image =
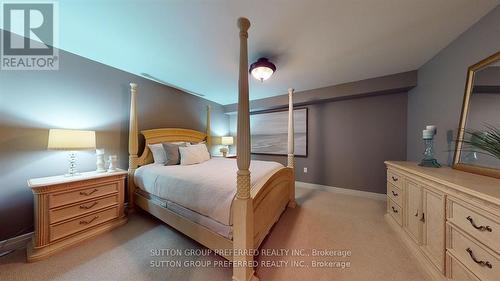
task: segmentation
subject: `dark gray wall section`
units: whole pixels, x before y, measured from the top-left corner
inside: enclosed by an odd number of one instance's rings
[[[457,131],[465,86],[466,72],[468,67],[500,50],[500,5],[461,35],[432,59],[419,69],[418,78],[418,86],[410,91],[408,101],[408,130],[407,159],[416,161],[420,160],[423,149],[421,137],[422,129],[428,124],[438,125],[438,132],[436,139],[436,156],[439,161],[445,164],[451,164],[453,158],[454,142]]]
[[[0,181],[2,185],[0,189],[0,241],[29,231],[33,224],[33,206],[32,194],[27,186],[26,179],[63,174],[66,170],[66,152],[47,151],[48,129],[60,127],[97,130],[97,146],[106,150],[107,154],[118,154],[120,168],[128,168],[128,128],[130,96],[129,91],[129,82],[138,82],[138,105],[139,129],[144,129],[164,127],[181,127],[204,131],[206,124],[206,105],[212,105],[212,130],[214,135],[226,135],[228,131],[228,119],[220,105],[160,84],[86,59],[60,50],[60,71],[0,71]],[[79,155],[79,170],[86,171],[95,170],[95,153],[82,151]]]
[[[405,160],[406,148],[406,117],[407,93],[393,94],[383,95],[308,105],[308,158],[296,157],[296,178],[300,181],[343,188],[360,190],[378,193],[385,193],[386,189],[384,160]],[[286,164],[286,156],[275,156],[253,155],[253,159],[275,161]],[[231,115],[230,123],[232,135],[236,130],[236,115]],[[309,169],[307,174],[302,171],[305,166]]]

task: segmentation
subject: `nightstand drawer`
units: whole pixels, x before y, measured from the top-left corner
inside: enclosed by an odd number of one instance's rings
[[[75,217],[86,213],[93,212],[100,209],[114,205],[119,203],[118,194],[106,197],[83,202],[73,205],[65,207],[61,207],[49,210],[49,223],[54,223]]]
[[[485,213],[474,207],[468,207],[464,204],[458,203],[453,200],[449,200],[448,203],[450,212],[448,214],[448,220],[466,232],[492,249],[498,254],[500,254],[500,223],[494,220],[494,215]]]
[[[87,229],[91,227],[118,217],[119,209],[118,207],[113,207],[115,208],[108,209],[93,213],[83,217],[66,222],[50,226],[50,242],[51,242],[83,230]]]
[[[487,250],[481,246],[471,238],[462,233],[453,227],[452,226],[449,230],[450,241],[448,250],[463,264],[473,273],[482,280],[498,280],[498,276],[500,276],[500,257],[489,250]]]
[[[394,202],[400,206],[402,206],[402,195],[403,197],[402,191],[401,189],[390,183],[387,183],[387,194],[389,198],[391,198]]]
[[[49,195],[49,208],[52,208],[73,203],[79,202],[90,199],[118,192],[118,182],[113,182],[115,183],[110,183],[101,185],[97,185],[81,189],[64,192],[55,193]]]
[[[396,221],[399,225],[402,225],[402,211],[399,205],[398,205],[388,197],[387,206],[388,210],[386,211],[391,214],[391,215]]]

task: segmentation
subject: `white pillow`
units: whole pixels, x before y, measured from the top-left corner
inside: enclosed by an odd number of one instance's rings
[[[196,144],[198,145],[194,145],[183,147],[179,147],[180,156],[181,160],[180,161],[180,165],[188,165],[201,163],[210,159],[210,155],[207,148],[205,144]]]
[[[148,146],[151,151],[153,155],[154,163],[156,164],[160,164],[164,165],[165,164],[167,159],[165,151],[162,144],[160,143],[156,144],[149,144]]]

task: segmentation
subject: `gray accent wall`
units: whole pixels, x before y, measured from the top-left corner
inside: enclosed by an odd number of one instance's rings
[[[336,187],[380,193],[386,193],[385,160],[406,160],[406,120],[407,92],[355,98],[330,102],[305,105],[308,109],[308,157],[296,157],[296,178],[300,181]],[[252,155],[253,159],[275,161],[286,165],[286,156]],[[231,134],[236,135],[236,114],[230,114],[230,128]],[[304,173],[305,166],[309,172]]]
[[[97,146],[106,150],[107,154],[117,154],[120,168],[128,169],[128,134],[130,97],[129,90],[129,82],[136,82],[138,86],[138,114],[140,130],[163,127],[179,127],[205,131],[206,121],[206,105],[212,105],[212,135],[217,136],[228,135],[228,116],[223,113],[223,106],[155,82],[95,62],[60,50],[60,69],[56,71],[0,71],[0,181],[2,185],[0,189],[0,241],[31,231],[33,224],[33,203],[32,194],[26,183],[29,178],[51,176],[65,173],[67,166],[66,153],[62,151],[47,151],[48,129],[53,128],[67,128],[97,130]],[[80,171],[95,170],[95,153],[91,151],[78,152]]]
[[[407,155],[408,160],[419,161],[422,157],[423,146],[421,138],[422,130],[428,124],[438,125],[438,132],[435,139],[436,157],[442,163],[450,165],[453,159],[454,143],[459,121],[465,87],[466,72],[468,67],[500,50],[500,6],[497,7],[471,27],[419,69],[418,76],[418,86],[409,92],[408,98]]]

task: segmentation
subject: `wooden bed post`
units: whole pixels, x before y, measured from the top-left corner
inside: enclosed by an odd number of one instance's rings
[[[134,177],[134,173],[138,166],[138,131],[136,103],[137,88],[137,84],[133,83],[130,83],[131,91],[130,115],[129,134],[129,158],[128,181],[128,209],[133,211],[134,205],[134,201],[133,201],[135,189]]]
[[[250,26],[249,20],[245,18],[238,18],[240,45],[239,80],[238,87],[239,92],[238,99],[238,107],[237,130],[238,134],[237,143],[237,164],[238,168],[237,177],[237,190],[236,197],[233,203],[233,272],[232,280],[237,281],[259,280],[254,274],[253,263],[254,259],[252,251],[254,248],[254,238],[253,203],[250,197],[250,129],[249,106],[248,67],[248,55],[247,46],[248,30]]]
[[[209,150],[211,149],[211,112],[211,106],[209,105],[207,105],[207,109],[206,124],[206,143]]]
[[[294,159],[294,116],[293,101],[293,97],[294,89],[290,88],[288,91],[289,103],[288,126],[288,148],[287,167],[292,169],[295,175],[295,171],[294,166],[295,166]],[[295,180],[290,185],[290,200],[288,206],[292,208],[296,207],[295,194]]]

